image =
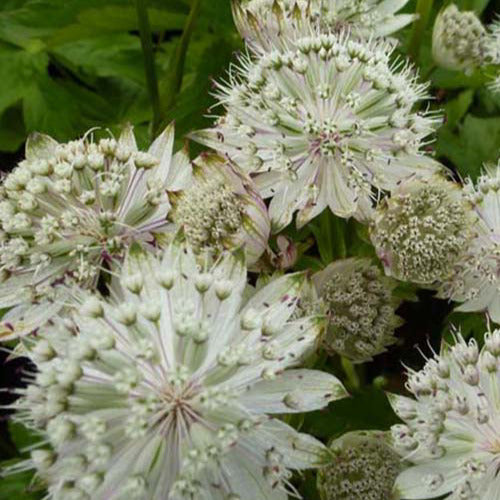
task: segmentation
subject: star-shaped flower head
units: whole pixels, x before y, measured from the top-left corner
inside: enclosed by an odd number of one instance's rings
[[[331,401],[347,395],[337,378],[319,371],[295,368],[313,348],[325,324],[321,315],[292,319],[297,299],[306,278],[304,274],[290,274],[273,281],[243,302],[247,274],[242,257],[224,254],[213,264],[200,265],[196,256],[176,239],[158,258],[133,248],[124,265],[119,282],[114,284],[114,300],[103,301],[90,294],[74,312],[71,321],[56,321],[54,327],[27,341],[30,356],[37,368],[17,404],[19,420],[42,432],[42,448],[33,451],[31,459],[19,468],[34,466],[48,485],[48,500],[84,499],[105,500],[136,498],[147,500],[204,500],[252,499],[287,500],[287,492],[293,492],[290,469],[304,469],[316,465],[325,447],[314,438],[298,432],[272,416],[321,409]]]
[[[450,4],[438,14],[434,26],[432,40],[432,52],[434,60],[441,67],[453,70],[471,70],[482,65],[485,60],[487,50],[486,46],[487,38],[487,32],[476,14],[472,11],[459,11],[455,4]]]
[[[366,39],[391,35],[413,21],[416,16],[412,14],[397,14],[408,2],[408,0],[251,0],[244,2],[233,0],[233,15],[236,26],[242,37],[257,50],[268,50],[280,45],[283,37],[289,38],[308,35],[312,25],[326,31],[344,29],[349,29],[353,36]]]
[[[325,465],[319,469],[317,482],[321,500],[395,500],[400,498],[394,491],[394,483],[402,467],[401,459],[391,447],[386,433],[377,431],[354,431],[346,434],[336,439],[330,444],[328,454],[325,458]]]
[[[440,354],[428,360],[422,370],[409,372],[407,387],[415,398],[392,395],[390,399],[395,412],[405,423],[393,426],[392,431],[395,446],[403,457],[414,464],[398,477],[396,487],[402,498],[409,500],[445,497],[450,499],[497,500],[500,489],[500,436],[500,329],[484,335],[485,345],[480,350],[474,338],[467,342],[458,334],[455,345],[444,344]]]
[[[469,179],[465,187],[465,193],[478,216],[478,221],[475,226],[476,234],[473,240],[466,246],[464,254],[456,263],[448,280],[445,281],[440,289],[440,296],[462,303],[456,310],[463,311],[487,311],[491,319],[496,323],[500,323],[500,180],[500,160],[497,165],[486,166],[484,174],[480,176],[475,185]]]
[[[369,258],[350,258],[336,261],[312,277],[318,300],[322,302],[328,318],[328,327],[322,340],[322,347],[331,354],[339,353],[356,362],[364,362],[385,351],[387,347],[395,342],[394,331],[403,321],[395,312],[400,302],[393,293],[397,282],[383,273]]]
[[[430,179],[411,179],[403,183],[387,198],[380,203],[374,215],[371,227],[371,238],[379,257],[384,265],[386,274],[402,280],[434,287],[449,278],[453,271],[453,267],[463,254],[477,229],[475,225],[477,219],[470,204],[462,192],[461,186],[440,176],[436,176]]]
[[[138,151],[131,127],[127,127],[118,139],[108,138],[93,142],[91,131],[82,139],[60,145],[48,136],[36,134],[28,139],[25,159],[3,179],[0,189],[0,308],[14,308],[3,317],[0,337],[5,339],[28,333],[40,325],[59,310],[63,301],[58,285],[72,283],[94,289],[102,272],[114,267],[115,262],[123,258],[126,248],[136,241],[153,246],[156,234],[166,230],[169,207],[167,189],[181,189],[188,183],[191,170],[187,156],[182,152],[172,156],[174,133],[173,126],[169,126],[154,142],[148,152]]]
[[[253,176],[263,198],[272,197],[270,212],[273,230],[277,232],[290,222],[294,212],[298,211],[297,223],[302,226],[329,206],[336,215],[343,217],[364,214],[370,209],[374,190],[393,190],[399,181],[411,175],[428,176],[442,167],[423,153],[426,137],[433,132],[437,117],[414,111],[414,106],[426,97],[425,85],[417,83],[415,73],[407,63],[391,61],[392,47],[385,41],[355,42],[345,33],[322,33],[312,30],[308,36],[283,40],[283,46],[260,56],[243,56],[230,73],[228,84],[218,84],[218,99],[227,112],[214,127],[193,134],[194,139],[225,154],[242,169]]]
[[[268,240],[270,232],[270,222],[266,206],[256,189],[251,179],[229,162],[214,154],[203,154],[193,162],[193,174],[190,184],[181,192],[168,194],[173,207],[168,217],[177,227],[181,227],[187,240],[195,252],[199,254],[207,251],[216,254],[226,250],[233,250],[239,247],[244,247],[249,265],[255,263],[268,246]]]

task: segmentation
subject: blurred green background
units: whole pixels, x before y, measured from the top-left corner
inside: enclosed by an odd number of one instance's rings
[[[117,133],[125,123],[133,123],[140,146],[146,147],[151,140],[153,112],[146,74],[135,0],[0,0],[0,169],[7,172],[22,158],[26,135],[34,131],[47,133],[61,141],[71,140],[96,126]],[[222,79],[235,53],[244,47],[232,23],[230,0],[142,0],[148,7],[154,63],[159,92],[156,120],[164,124],[175,119],[179,146],[187,132],[211,124],[207,114],[214,101],[210,94],[213,79]],[[398,34],[401,55],[410,54],[423,76],[431,79],[429,108],[444,110],[444,121],[429,149],[460,177],[477,177],[484,162],[497,162],[500,145],[500,94],[494,95],[484,87],[485,77],[480,71],[470,75],[432,68],[430,50],[433,19],[440,8],[448,2],[435,0],[429,19]],[[448,331],[450,322],[461,325],[465,336],[485,332],[482,315],[450,315],[451,306],[421,291],[420,302],[407,301],[399,312],[407,321],[398,333],[400,341],[390,352],[363,366],[365,388],[348,399],[332,404],[328,410],[307,415],[301,427],[324,440],[349,430],[372,428],[386,429],[396,420],[380,388],[403,391],[403,364],[418,367],[423,363],[417,346],[428,352],[427,342],[437,347],[442,333]],[[18,425],[9,424],[7,411],[0,415],[0,460],[13,460],[30,441],[27,431]],[[0,500],[42,498],[44,494],[29,486],[31,474],[0,478]],[[24,364],[19,360],[7,362],[3,353],[0,357],[0,385],[8,390],[0,395],[3,404],[13,399],[8,389],[21,383]],[[475,9],[485,23],[491,22],[500,5],[493,0],[462,0],[456,2],[461,9]],[[316,500],[313,478],[308,476],[303,492],[307,500]],[[415,11],[417,0],[411,0],[404,9],[409,12]],[[337,367],[327,363],[324,368],[335,372]],[[192,15],[193,4],[198,10]]]

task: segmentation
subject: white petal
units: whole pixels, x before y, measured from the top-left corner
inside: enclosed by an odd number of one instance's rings
[[[341,383],[335,376],[316,370],[298,369],[296,370],[288,370],[273,380],[263,381],[256,384],[240,398],[242,404],[259,413],[298,413],[322,409],[332,401],[339,399],[348,395]]]

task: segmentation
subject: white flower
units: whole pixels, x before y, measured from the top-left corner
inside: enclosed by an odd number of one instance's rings
[[[428,360],[423,369],[417,372],[410,371],[407,386],[416,399],[393,395],[390,398],[393,409],[405,423],[393,426],[392,431],[395,446],[405,458],[415,464],[401,473],[396,484],[401,497],[408,500],[435,498],[448,494],[450,499],[487,500],[497,500],[500,489],[500,432],[500,330],[485,334],[485,344],[481,351],[473,338],[467,344],[459,334],[455,346],[444,344],[440,355]]]
[[[453,273],[440,289],[440,296],[459,302],[464,302],[456,310],[469,312],[486,310],[494,322],[500,323],[500,177],[500,160],[497,165],[486,167],[484,175],[480,176],[475,187],[470,180],[466,185],[465,191],[478,216],[478,222],[475,227],[477,236],[465,247],[465,252],[454,267]]]
[[[498,18],[488,26],[487,29],[488,34],[485,43],[486,58],[486,62],[493,64],[500,65],[500,17],[496,17]]]
[[[493,93],[500,93],[500,18],[498,18],[488,26],[488,35],[485,43],[486,47],[485,49],[486,53],[486,63],[494,65],[493,68],[494,74],[491,81],[487,85]]]
[[[322,340],[322,346],[328,353],[339,353],[356,362],[364,362],[385,351],[387,347],[395,342],[394,330],[402,324],[402,319],[394,313],[400,302],[392,293],[398,282],[384,275],[377,266],[373,265],[370,258],[351,258],[333,262],[323,270],[315,274],[312,279],[319,299],[323,302],[329,320],[327,330]]]
[[[117,140],[111,138],[93,142],[89,133],[81,140],[60,144],[46,135],[35,134],[28,139],[25,159],[4,179],[0,189],[0,270],[3,281],[0,285],[0,308],[14,308],[4,316],[0,333],[2,340],[27,333],[39,326],[61,308],[64,293],[59,290],[59,285],[71,282],[89,288],[95,287],[102,271],[113,267],[116,261],[122,258],[127,247],[137,241],[150,245],[155,243],[155,234],[165,231],[167,227],[166,217],[170,206],[166,189],[181,189],[188,182],[191,170],[187,156],[181,152],[172,157],[174,134],[173,126],[169,126],[155,141],[147,153],[138,151],[132,129],[128,126]]]
[[[241,299],[247,282],[243,259],[226,253],[214,263],[200,267],[190,249],[175,240],[159,258],[132,248],[113,292],[120,301],[103,301],[90,294],[69,321],[57,321],[55,327],[27,341],[37,369],[31,385],[21,391],[18,418],[41,432],[49,446],[35,451],[30,461],[19,468],[35,467],[48,484],[48,499],[90,498],[100,500],[139,498],[146,500],[206,500],[253,499],[286,500],[288,491],[293,491],[290,470],[314,467],[325,448],[320,442],[269,416],[320,409],[330,402],[347,394],[338,380],[330,374],[306,369],[294,369],[312,349],[325,324],[323,316],[290,319],[306,276],[298,273],[281,277],[258,291],[247,303]]]
[[[278,231],[290,222],[295,211],[299,211],[297,222],[301,227],[329,206],[335,214],[344,217],[364,215],[370,209],[374,190],[391,190],[403,179],[413,174],[429,175],[442,167],[421,152],[426,137],[433,131],[436,118],[413,111],[413,106],[425,97],[425,85],[418,84],[412,69],[405,63],[390,62],[391,49],[386,42],[358,42],[350,40],[346,34],[321,34],[313,32],[308,36],[283,42],[284,47],[255,58],[241,57],[239,66],[231,72],[228,85],[220,84],[218,97],[227,112],[214,128],[193,133],[193,137],[200,142],[224,153],[246,172],[255,176],[256,184],[264,198],[273,197],[269,207],[273,231]]]
[[[386,199],[379,205],[374,216],[371,228],[371,238],[379,257],[384,265],[387,274],[402,280],[428,285],[432,285],[449,278],[454,265],[463,253],[468,243],[474,235],[476,218],[459,185],[438,176],[425,180],[411,179],[403,183]]]
[[[500,93],[500,71],[488,84],[488,88],[494,93]]]
[[[207,251],[218,253],[226,249],[233,250],[239,247],[244,247],[249,265],[255,263],[268,246],[268,240],[270,232],[270,222],[266,206],[257,192],[252,180],[224,159],[214,154],[203,154],[193,162],[193,177],[191,183],[181,192],[169,196],[173,207],[168,217],[178,226],[182,227],[187,240],[196,253]]]
[[[470,70],[480,66],[484,61],[486,49],[486,31],[481,22],[473,11],[460,12],[454,4],[450,4],[439,13],[436,19],[433,31],[432,44],[432,50],[434,61],[441,67],[453,70]]]
[[[395,481],[402,468],[400,457],[391,448],[386,434],[378,431],[356,431],[345,434],[331,443],[329,447],[329,456],[325,457],[326,464],[318,470],[318,489],[322,500],[395,500],[399,498],[393,491]]]
[[[393,34],[414,20],[416,16],[412,14],[395,14],[407,4],[409,0],[250,0],[244,3],[233,1],[233,16],[238,30],[247,43],[251,44],[257,49],[268,50],[280,45],[282,38],[292,38],[309,34],[311,27],[316,25],[326,31],[340,29],[349,29],[352,35],[362,38],[382,37]]]

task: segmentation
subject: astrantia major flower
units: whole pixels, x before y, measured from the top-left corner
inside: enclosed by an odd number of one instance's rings
[[[373,190],[392,190],[400,180],[412,174],[427,176],[441,168],[421,151],[425,139],[433,130],[436,118],[414,110],[414,106],[425,97],[425,86],[416,82],[416,75],[406,63],[390,62],[392,50],[387,42],[355,42],[344,33],[320,33],[312,30],[308,36],[283,40],[282,47],[257,57],[243,56],[236,68],[231,70],[228,84],[219,84],[218,99],[228,113],[219,119],[215,127],[192,134],[196,140],[224,153],[242,169],[253,176],[262,196],[266,198],[272,197],[270,212],[273,230],[277,232],[290,222],[294,212],[299,211],[297,222],[302,226],[328,207],[338,216],[347,217],[366,212],[371,206]]]
[[[402,280],[427,285],[433,285],[447,279],[452,272],[453,266],[461,256],[474,234],[476,218],[459,185],[438,176],[426,180],[412,179],[401,184],[390,197],[381,202],[374,215],[371,228],[371,238],[379,257],[384,265],[387,274]]]
[[[113,289],[117,301],[104,301],[90,294],[67,321],[56,321],[53,329],[28,340],[29,355],[38,369],[16,405],[19,420],[43,433],[42,447],[33,451],[31,459],[16,469],[34,467],[48,485],[48,498],[55,500],[83,499],[106,500],[137,498],[148,500],[245,500],[266,499],[286,500],[288,491],[293,491],[290,470],[314,466],[325,449],[320,442],[269,416],[324,408],[330,401],[347,395],[339,381],[329,373],[295,368],[313,347],[325,324],[321,315],[291,319],[305,276],[301,274],[288,275],[271,282],[243,303],[242,295],[247,282],[243,258],[226,253],[213,264],[199,265],[199,259],[177,239],[157,258],[133,248]]]
[[[166,190],[183,188],[190,176],[190,162],[183,151],[172,157],[174,131],[171,125],[155,141],[148,152],[138,151],[132,129],[127,127],[118,139],[108,138],[94,143],[91,132],[81,140],[60,144],[48,136],[35,135],[28,139],[26,157],[3,181],[0,190],[0,303],[1,308],[14,307],[3,318],[0,338],[7,338],[29,332],[59,310],[63,301],[58,292],[58,285],[72,283],[89,288],[95,287],[102,270],[113,267],[116,260],[123,257],[125,249],[134,242],[154,243],[156,233],[166,230],[169,205]]]
[[[415,19],[415,14],[396,14],[409,0],[268,0],[250,0],[246,2],[233,1],[233,16],[238,30],[247,43],[251,44],[257,49],[268,50],[281,43],[283,37],[294,37],[306,35],[310,33],[311,26],[317,26],[325,31],[334,30],[349,29],[352,35],[361,38],[381,37],[392,34],[405,26]]]
[[[394,492],[394,483],[402,468],[400,456],[390,447],[388,438],[385,433],[376,431],[356,431],[348,433],[333,441],[329,447],[329,454],[325,458],[326,464],[319,469],[317,482],[321,500],[395,500],[400,497]]]
[[[500,330],[485,334],[485,346],[480,350],[474,338],[467,343],[459,335],[454,346],[444,344],[440,354],[428,360],[421,371],[410,371],[407,386],[415,399],[393,395],[389,398],[395,411],[405,423],[393,426],[392,431],[395,446],[403,457],[415,464],[401,473],[396,484],[401,497],[408,500],[435,498],[448,494],[450,499],[497,500],[500,489],[500,404]]]
[[[270,230],[270,222],[266,206],[253,184],[252,180],[238,170],[227,161],[214,154],[203,154],[193,162],[193,176],[191,182],[181,192],[170,195],[172,207],[169,217],[178,227],[182,227],[185,237],[197,254],[206,251],[216,254],[226,250],[233,250],[239,247],[244,247],[248,263],[252,264],[260,257],[267,247]]]
[[[464,189],[466,195],[478,216],[478,220],[475,237],[466,247],[463,255],[455,264],[452,275],[445,281],[440,289],[440,296],[463,303],[456,309],[462,311],[487,311],[493,322],[500,323],[500,162],[495,166],[487,166],[484,173],[477,181],[476,186],[469,180]]]
[[[432,51],[434,60],[438,65],[450,70],[470,70],[483,64],[486,54],[487,33],[481,22],[473,11],[460,12],[454,4],[450,4],[439,13],[436,19],[433,31],[432,44]]]
[[[328,352],[341,354],[354,361],[361,362],[369,360],[373,356],[385,351],[386,347],[395,342],[394,329],[401,325],[402,319],[394,313],[400,302],[393,294],[397,282],[391,278],[384,276],[380,269],[372,263],[370,259],[360,258],[351,258],[334,262],[323,270],[315,274],[312,278],[319,301],[323,302],[328,319],[328,327],[322,340],[322,346]]]

